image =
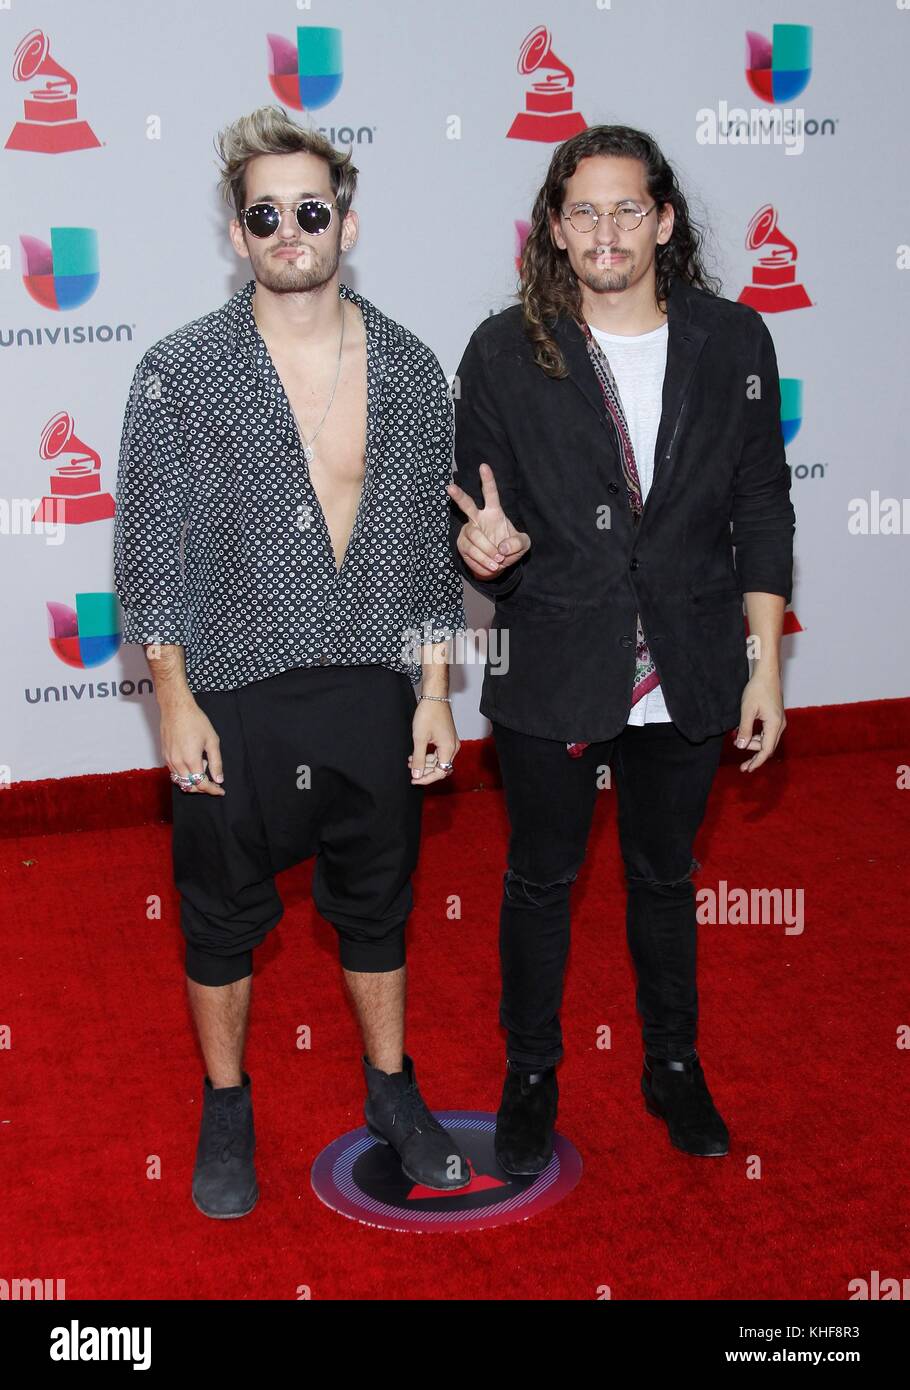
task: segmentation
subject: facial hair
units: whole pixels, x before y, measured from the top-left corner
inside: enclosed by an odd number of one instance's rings
[[[277,248],[271,248],[253,265],[256,281],[274,293],[300,293],[318,289],[329,281],[335,274],[340,260],[340,236],[336,239],[333,250],[322,256],[316,250],[301,267],[294,259],[277,257],[274,253]],[[290,246],[280,249],[296,249]]]
[[[621,291],[628,288],[631,280],[631,271],[614,267],[610,267],[600,270],[595,269],[596,261],[585,257],[583,261],[583,270],[579,277],[588,288],[596,292],[604,292]],[[628,266],[630,257],[626,256],[625,261]]]

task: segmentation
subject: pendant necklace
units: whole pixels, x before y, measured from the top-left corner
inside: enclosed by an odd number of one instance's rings
[[[342,305],[342,321],[337,364],[335,378],[328,404],[316,430],[309,440],[307,440],[296,414],[291,407],[298,430],[303,442],[303,452],[306,463],[310,465],[313,461],[315,456],[312,445],[322,428],[331,407],[335,395],[340,374],[344,336],[345,320],[344,309]]]

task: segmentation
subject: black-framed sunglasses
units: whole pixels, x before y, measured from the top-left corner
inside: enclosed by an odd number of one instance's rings
[[[241,211],[241,217],[247,230],[256,238],[266,238],[273,235],[279,228],[283,210],[288,207],[294,211],[298,225],[305,232],[312,235],[320,235],[327,231],[332,222],[333,210],[337,205],[320,199],[307,198],[296,203],[290,202],[278,204],[271,201],[260,201]]]

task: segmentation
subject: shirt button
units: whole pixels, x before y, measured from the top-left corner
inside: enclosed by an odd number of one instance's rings
[[[620,645],[625,647],[629,647],[633,645],[633,638],[627,635],[623,635],[620,639]]]
[[[639,568],[640,562],[638,558],[633,557],[630,561],[630,570],[636,570]]]
[[[324,653],[319,656],[319,664],[324,665],[328,664],[329,660],[328,656]]]

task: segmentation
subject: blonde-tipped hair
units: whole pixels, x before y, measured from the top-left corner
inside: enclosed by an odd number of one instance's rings
[[[355,193],[358,171],[352,162],[351,151],[340,153],[319,131],[298,126],[283,107],[273,106],[261,107],[235,121],[220,132],[216,140],[221,162],[219,189],[225,201],[233,207],[238,220],[245,205],[245,178],[248,162],[256,156],[268,154],[309,153],[324,159],[329,166],[331,184],[340,220],[349,212]]]

